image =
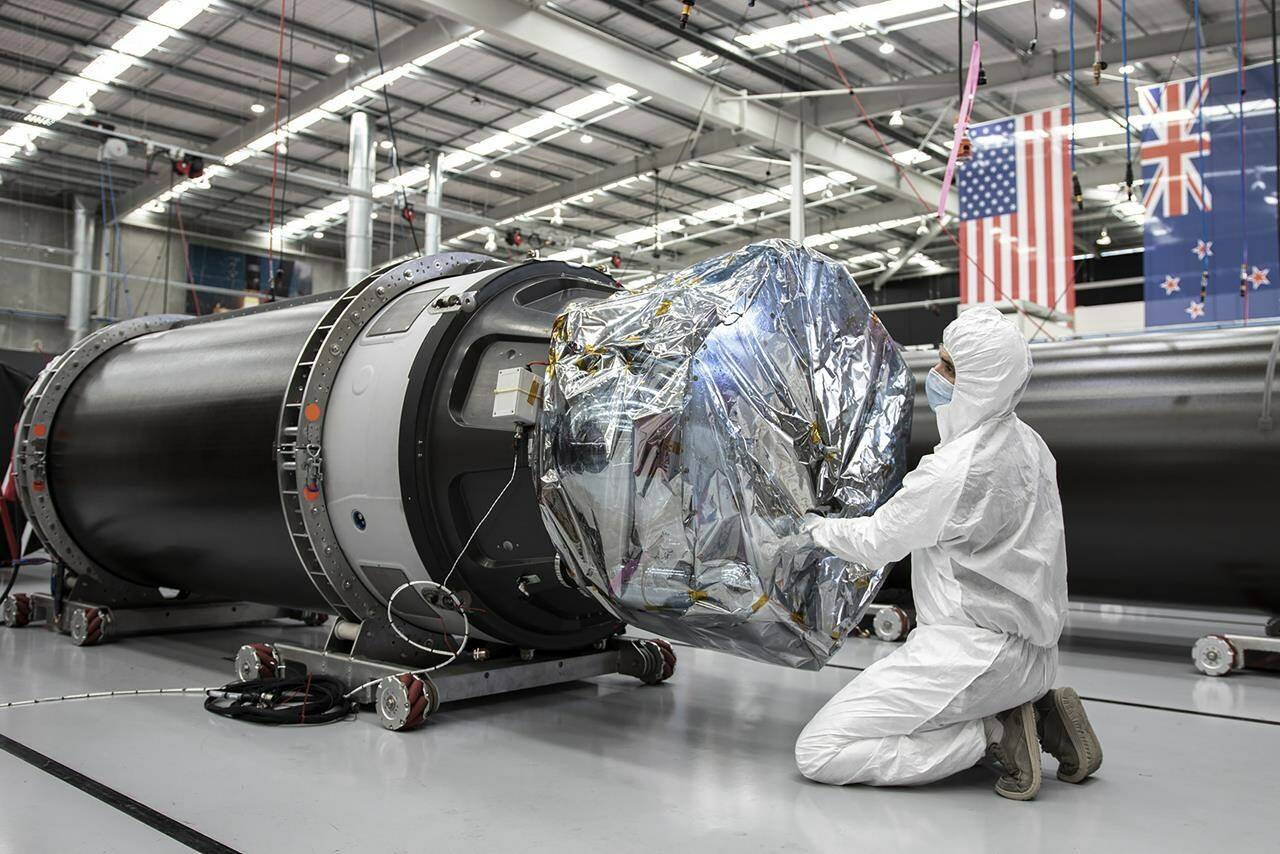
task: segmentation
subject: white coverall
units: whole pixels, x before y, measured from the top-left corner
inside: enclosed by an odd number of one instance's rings
[[[814,715],[794,748],[798,767],[807,778],[830,784],[904,785],[929,783],[975,765],[987,751],[982,719],[1040,697],[1051,688],[1057,671],[1057,643],[1065,620],[1067,601],[1065,540],[1055,461],[1040,436],[1013,413],[1032,372],[1031,352],[1017,329],[992,307],[967,310],[944,331],[943,342],[957,370],[952,402],[937,408],[940,442],[904,480],[901,490],[870,517],[818,520],[809,524],[815,542],[845,559],[876,567],[912,555],[912,581],[918,625],[901,648],[866,669]]]

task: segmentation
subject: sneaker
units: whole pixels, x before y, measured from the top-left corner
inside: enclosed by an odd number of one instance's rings
[[[1037,739],[1036,712],[1031,703],[1026,703],[995,716],[1002,729],[1001,737],[990,746],[990,752],[1004,772],[995,785],[995,792],[1003,797],[1015,800],[1031,800],[1038,794],[1042,780],[1039,743]]]
[[[1052,690],[1034,704],[1039,714],[1038,736],[1044,751],[1054,756],[1059,761],[1058,778],[1068,783],[1079,783],[1098,770],[1102,762],[1102,748],[1076,691],[1070,687]]]

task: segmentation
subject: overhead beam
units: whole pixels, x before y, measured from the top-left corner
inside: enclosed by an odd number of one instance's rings
[[[383,47],[383,67],[390,70],[417,57],[462,38],[472,31],[471,27],[446,21],[431,20],[418,26]],[[379,73],[378,59],[374,57],[358,62],[353,62],[342,71],[332,75],[294,96],[291,102],[291,114],[296,117],[319,107],[325,102],[355,85]],[[223,158],[275,129],[275,117],[265,114],[260,118],[246,122],[207,146],[207,152]],[[128,193],[121,202],[120,213],[126,215],[168,190],[168,180],[158,178],[143,183]]]
[[[765,144],[803,149],[809,157],[846,171],[896,197],[916,201],[917,190],[929,205],[940,195],[941,185],[936,179],[899,165],[889,156],[827,130],[807,127],[794,115],[757,102],[721,100],[730,90],[675,67],[666,59],[582,25],[545,8],[528,6],[515,0],[420,0],[422,5],[442,15],[494,33],[538,51],[553,49],[561,58],[610,79],[636,88],[658,103],[698,116],[714,126],[737,129]],[[950,207],[955,208],[955,193],[951,194]],[[902,178],[908,174],[915,190]]]
[[[735,64],[786,88],[802,88],[814,85],[811,81],[785,68],[757,58],[733,42],[703,31],[698,27],[680,27],[667,8],[656,11],[654,6],[646,6],[627,0],[601,0],[616,11],[632,17],[660,30],[669,36],[679,39],[700,50]]]
[[[819,234],[920,215],[919,205],[913,202],[900,201],[880,204],[850,212],[841,216],[814,216],[807,218],[806,233]],[[736,244],[728,242],[697,253],[682,254],[679,259],[680,264],[686,266],[711,257],[729,252],[736,248]],[[750,236],[751,242],[774,238],[786,238],[789,234],[789,221],[785,217],[774,220],[778,226]]]
[[[521,217],[530,212],[598,189],[614,182],[638,175],[643,175],[681,163],[711,156],[746,146],[753,142],[753,138],[733,130],[720,130],[701,135],[692,145],[685,142],[675,144],[646,155],[639,155],[612,166],[561,183],[492,209],[489,214],[494,222]],[[455,226],[446,231],[446,241],[469,229]]]
[[[932,242],[942,232],[943,224],[940,220],[934,220],[925,233],[921,235],[906,249],[902,251],[874,281],[873,289],[878,291],[899,272],[904,268],[908,261]]]
[[[988,83],[980,90],[980,94],[1039,80],[1050,80],[1060,74],[1069,74],[1071,67],[1071,52],[1041,49],[1029,57],[984,64]],[[954,97],[956,93],[956,79],[954,70],[905,82],[899,90],[869,92],[859,97],[867,114],[874,115],[914,107],[932,100]],[[1167,58],[1187,49],[1184,29],[1180,28],[1129,39],[1128,58],[1131,63]],[[829,95],[811,99],[813,123],[823,127],[834,128],[855,123],[862,118],[847,95]],[[1235,23],[1231,20],[1203,24],[1203,49],[1215,49],[1233,45],[1235,41]],[[1248,32],[1266,35],[1270,33],[1269,15],[1257,14],[1247,18]],[[1075,51],[1075,67],[1086,72],[1093,64],[1093,47],[1091,43]]]

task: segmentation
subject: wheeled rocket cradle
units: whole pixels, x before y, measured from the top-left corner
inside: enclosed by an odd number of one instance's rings
[[[15,460],[20,499],[38,534],[66,573],[62,594],[42,604],[61,622],[80,612],[101,639],[148,607],[183,613],[185,608],[248,601],[302,616],[319,611],[338,616],[322,651],[284,644],[242,651],[237,671],[245,675],[301,666],[358,683],[440,663],[425,647],[445,652],[465,633],[470,640],[466,655],[430,680],[387,680],[384,690],[428,694],[427,711],[442,701],[620,671],[653,682],[670,675],[675,658],[662,643],[618,638],[622,627],[597,601],[558,580],[556,556],[539,517],[526,465],[527,443],[513,420],[492,415],[497,372],[545,360],[550,324],[572,298],[606,296],[617,287],[608,277],[589,269],[543,260],[510,266],[481,255],[443,254],[382,269],[347,290],[208,317],[145,317],[104,328],[55,360],[30,393],[19,429]],[[386,722],[408,727],[422,720],[395,714],[379,700]],[[424,591],[396,596],[391,626],[387,598],[407,583]],[[445,580],[454,597],[439,594]]]

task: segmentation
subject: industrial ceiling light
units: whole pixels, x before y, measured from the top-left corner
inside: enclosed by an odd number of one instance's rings
[[[96,108],[91,101],[86,99],[80,107],[78,111],[80,115],[88,117],[96,114]]]
[[[28,139],[23,146],[24,153],[30,156],[33,156],[37,154],[38,150],[33,140]]]
[[[839,248],[839,242],[832,242],[828,244],[828,250],[834,251]]]
[[[553,211],[550,220],[550,224],[557,227],[563,225],[564,220],[563,219],[561,210],[561,206],[558,204],[553,207]]]
[[[594,196],[591,194],[586,194],[581,197],[580,201],[585,204],[591,204],[594,200]]]
[[[325,237],[325,233],[322,231],[315,231],[312,236],[316,239],[322,239]]]
[[[676,61],[680,64],[692,69],[700,69],[710,64],[715,61],[715,57],[701,53],[699,50],[691,53],[680,56]]]
[[[378,214],[376,211],[372,211],[371,214],[371,219],[373,220],[377,220],[378,218]]]
[[[895,46],[891,42],[885,41],[880,44],[878,49],[881,54],[886,55],[892,54],[895,50]]]
[[[264,113],[266,108],[263,104],[256,102],[250,105],[250,111],[256,114],[260,114]]]
[[[390,139],[382,139],[379,143],[380,148],[384,150],[390,150],[393,144]]]
[[[1061,2],[1055,2],[1048,14],[1050,19],[1055,20],[1061,20],[1067,16],[1067,10]]]
[[[1127,75],[1135,73],[1136,66],[1132,64],[1127,64],[1121,66],[1118,70],[1119,73]]]
[[[490,170],[489,177],[493,179],[497,179],[502,177],[502,171],[496,168]]]
[[[895,245],[887,248],[886,251],[890,256],[896,256],[900,254],[901,250],[900,246]]]
[[[583,133],[580,137],[580,143],[586,145],[593,144],[594,139],[591,135],[587,133]]]
[[[346,53],[340,52],[335,55],[334,59],[338,64],[342,64],[344,65],[350,63],[351,57]]]
[[[484,245],[484,250],[491,253],[497,250],[497,245],[495,232],[491,229],[489,229],[487,235],[486,241]]]
[[[1106,228],[1103,227],[1095,243],[1100,246],[1106,246],[1110,245],[1112,241]]]
[[[888,124],[892,127],[900,127],[904,125],[904,121],[901,110],[894,110],[891,115]]]

